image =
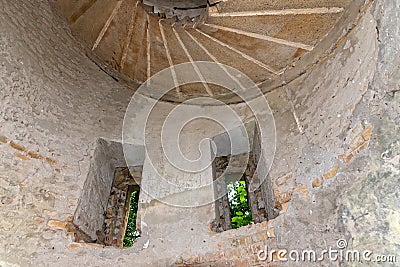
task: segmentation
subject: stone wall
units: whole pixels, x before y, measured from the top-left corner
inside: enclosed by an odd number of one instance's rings
[[[126,249],[76,242],[74,236],[79,231],[71,226],[95,154],[97,140],[120,140],[124,111],[132,94],[103,72],[87,58],[72,37],[65,22],[53,12],[48,1],[1,0],[0,19],[1,30],[0,37],[0,202],[2,218],[0,222],[0,266],[68,266],[72,265],[123,266],[163,266],[186,265],[215,266],[266,265],[255,258],[260,247],[295,249],[321,249],[335,245],[337,239],[344,238],[352,249],[369,249],[379,254],[399,254],[400,248],[398,218],[399,153],[400,97],[399,91],[400,7],[397,1],[376,1],[350,26],[352,30],[341,39],[330,54],[296,80],[265,95],[275,115],[277,131],[277,150],[272,168],[269,174],[275,194],[281,200],[282,210],[276,219],[239,229],[216,233],[206,230],[197,217],[207,221],[211,212],[176,209],[172,214],[184,214],[186,219],[178,223],[174,217],[159,218],[156,211],[153,219],[166,222],[158,225],[159,235],[138,242],[136,247]],[[191,235],[191,225],[202,229],[199,235]],[[184,244],[175,240],[186,240],[189,235],[191,239]],[[170,207],[159,205],[157,211]],[[147,211],[152,212],[152,201]],[[177,224],[168,225],[169,220]]]
[[[54,252],[65,250],[66,246],[73,239],[66,232],[57,230],[49,226],[54,221],[67,222],[75,212],[89,168],[97,139],[102,137],[108,140],[120,139],[123,114],[132,92],[125,89],[104,73],[86,57],[70,33],[62,18],[54,14],[48,1],[1,1],[0,22],[1,27],[0,42],[1,55],[0,60],[0,130],[3,141],[0,146],[0,194],[2,199],[1,210],[2,218],[0,224],[0,266],[16,263],[22,266],[26,266],[37,260],[42,263],[41,256],[48,254],[55,256]]]

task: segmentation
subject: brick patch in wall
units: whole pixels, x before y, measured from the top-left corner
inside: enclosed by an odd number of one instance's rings
[[[268,222],[264,221],[264,222],[249,227],[257,227],[258,231],[250,235],[246,235],[230,238],[224,241],[218,242],[218,249],[215,253],[210,253],[195,255],[188,257],[181,257],[175,262],[175,266],[247,266],[277,266],[274,262],[262,261],[258,258],[258,253],[266,247],[271,247],[276,245],[275,235],[273,227],[268,229]],[[229,230],[233,232],[237,230]]]
[[[56,167],[55,171],[59,172],[61,171],[61,167],[57,167],[58,162],[54,159],[50,157],[39,154],[14,141],[11,140],[7,137],[3,135],[0,135],[0,143],[7,144],[16,151],[15,156],[24,161],[30,160],[31,159],[35,159],[40,160],[49,164],[54,167]]]
[[[345,139],[346,151],[338,157],[346,164],[352,162],[357,155],[368,147],[373,131],[373,127],[371,124],[363,125],[362,123],[358,123],[354,128],[350,130]]]

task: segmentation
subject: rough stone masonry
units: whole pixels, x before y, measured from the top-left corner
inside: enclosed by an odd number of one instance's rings
[[[330,46],[321,51],[322,56],[295,79],[284,83],[265,94],[274,115],[277,133],[275,160],[269,174],[275,198],[281,205],[279,215],[274,219],[219,233],[209,229],[208,219],[213,216],[211,205],[200,211],[175,208],[151,200],[142,212],[143,219],[154,232],[145,232],[134,247],[126,249],[89,242],[85,232],[81,233],[74,223],[74,216],[83,195],[85,182],[89,176],[99,140],[120,142],[123,117],[133,91],[109,76],[85,54],[85,49],[72,34],[66,22],[52,7],[52,1],[1,0],[0,23],[0,266],[286,266],[331,266],[337,264],[330,261],[281,263],[274,254],[275,262],[261,261],[257,253],[266,247],[273,249],[302,250],[309,249],[322,250],[329,246],[335,247],[338,238],[346,240],[348,248],[361,251],[370,250],[376,255],[397,255],[397,263],[385,263],[381,266],[397,266],[400,259],[400,130],[400,2],[394,0],[354,1],[361,5],[349,9],[349,15],[328,34]],[[82,206],[90,220],[97,220],[99,202],[89,203]],[[121,167],[113,152],[109,154],[114,167]],[[161,209],[174,216],[157,217]],[[235,110],[245,110],[241,104],[231,104]],[[348,262],[343,265],[361,266],[358,262]],[[372,262],[363,262],[363,266],[377,266]],[[76,235],[82,235],[82,242],[77,242]],[[161,103],[169,108],[171,103]],[[196,234],[190,234],[192,227]]]

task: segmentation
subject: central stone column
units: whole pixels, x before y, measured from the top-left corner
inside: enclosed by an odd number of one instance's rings
[[[215,212],[212,163],[214,158],[210,138],[217,132],[221,130],[220,126],[202,118],[189,119],[186,123],[184,118],[178,120],[174,113],[185,114],[184,110],[176,110],[175,106],[163,103],[155,106],[147,120],[145,140],[145,158],[143,168],[141,187],[141,193],[139,201],[139,218],[142,236],[148,237],[147,250],[154,246],[158,249],[163,248],[169,252],[162,252],[174,255],[178,255],[183,251],[197,250],[206,245],[205,241],[210,235],[209,225],[215,218]]]

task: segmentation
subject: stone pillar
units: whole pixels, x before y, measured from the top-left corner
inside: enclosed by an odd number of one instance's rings
[[[173,131],[178,125],[169,125],[163,128],[165,119],[163,115],[167,116],[170,106],[164,110],[157,110],[157,119],[152,118],[152,113],[148,119],[146,142],[146,156],[144,162],[139,203],[140,207],[139,215],[141,227],[141,241],[148,242],[143,246],[155,246],[164,250],[163,254],[176,254],[183,247],[187,248],[203,246],[205,238],[210,235],[209,225],[215,218],[214,190],[213,183],[212,153],[210,141],[207,140],[209,132],[200,133],[194,129],[204,127],[204,121],[193,122],[182,128],[178,135]],[[177,160],[178,156],[169,157],[169,149],[173,149],[172,153],[179,153],[190,162],[189,166]],[[161,134],[169,136],[166,143],[162,143]],[[179,138],[179,147],[171,141],[175,138]]]

